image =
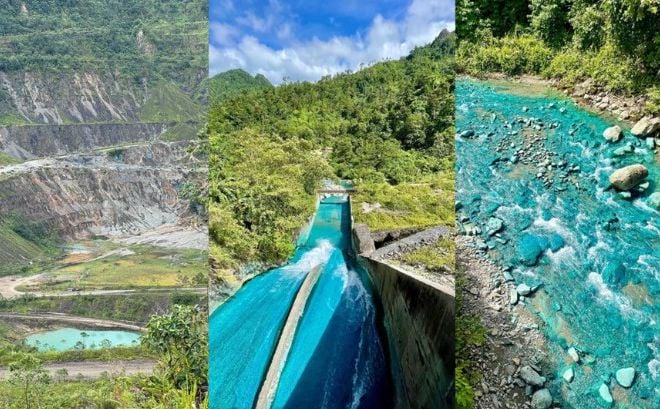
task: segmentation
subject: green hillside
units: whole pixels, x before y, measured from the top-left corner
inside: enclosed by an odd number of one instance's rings
[[[216,75],[210,78],[208,86],[209,90],[209,100],[211,107],[239,94],[249,91],[272,87],[272,84],[262,75],[258,74],[253,77],[248,73],[241,69],[234,69]]]
[[[454,225],[453,202],[453,35],[444,32],[433,44],[416,50],[407,58],[381,63],[352,74],[341,74],[313,83],[290,84],[232,97],[211,109],[209,116],[210,144],[210,228],[213,244],[211,252],[219,269],[257,259],[272,262],[281,261],[290,254],[293,236],[314,210],[315,191],[323,178],[349,178],[356,183],[358,190],[355,199],[356,221],[368,223],[373,230],[394,229],[408,227],[419,228],[439,224]],[[359,203],[378,201],[384,206],[380,211],[362,214]]]

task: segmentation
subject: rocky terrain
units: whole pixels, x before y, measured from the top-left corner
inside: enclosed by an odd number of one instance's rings
[[[475,387],[476,407],[483,409],[518,408],[548,408],[544,402],[548,402],[549,391],[544,388],[544,338],[541,332],[542,322],[524,307],[525,298],[532,294],[522,289],[517,289],[507,270],[498,267],[486,258],[486,254],[473,237],[460,236],[456,237],[457,269],[463,273],[466,280],[462,289],[462,298],[461,309],[456,314],[466,316],[478,316],[486,329],[486,342],[481,346],[473,346],[469,348],[466,360],[473,364],[469,369],[482,375],[480,381]]]

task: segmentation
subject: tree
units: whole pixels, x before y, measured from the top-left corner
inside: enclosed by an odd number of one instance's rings
[[[23,353],[17,353],[17,359],[10,364],[10,382],[18,388],[21,388],[26,409],[32,408],[33,396],[36,401],[38,406],[39,397],[38,393],[39,389],[38,386],[49,382],[50,378],[47,371],[44,368],[41,361],[29,353]]]
[[[207,331],[207,313],[198,306],[174,305],[169,313],[161,316],[152,316],[146,327],[147,331],[141,341],[143,346],[162,357],[159,366],[166,380],[170,382],[178,389],[190,391],[194,389],[198,390],[200,400],[207,383],[208,354]]]

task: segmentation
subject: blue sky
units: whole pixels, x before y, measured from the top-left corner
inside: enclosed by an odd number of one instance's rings
[[[278,85],[285,78],[294,81],[315,81],[326,75],[351,70],[386,59],[395,59],[408,54],[414,47],[431,42],[443,28],[454,29],[454,0],[387,0],[375,1],[341,0],[337,1],[299,0],[210,0],[210,75],[240,67],[253,74],[262,73],[272,82]]]

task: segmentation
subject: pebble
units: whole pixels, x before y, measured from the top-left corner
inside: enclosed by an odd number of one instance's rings
[[[537,391],[532,395],[532,399],[531,404],[534,409],[547,409],[551,407],[553,399],[548,389],[543,388]]]
[[[599,395],[603,401],[609,404],[613,403],[613,399],[608,387],[604,382],[599,388],[598,391]]]
[[[519,374],[520,378],[524,380],[527,384],[534,386],[541,386],[546,382],[546,378],[542,376],[535,370],[530,366],[525,366],[520,369]]]
[[[562,378],[568,383],[572,382],[572,381],[574,378],[574,371],[572,367],[567,368],[562,375]]]
[[[532,293],[532,289],[526,284],[519,284],[516,288],[516,293],[522,296],[527,296],[531,294]]]

